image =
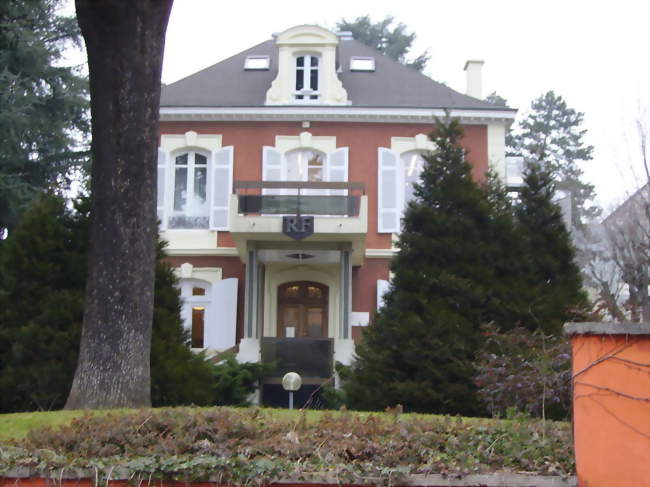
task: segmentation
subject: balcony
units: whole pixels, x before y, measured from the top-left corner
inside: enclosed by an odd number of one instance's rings
[[[238,198],[238,214],[291,215],[300,214],[311,215],[348,216],[359,216],[360,202],[362,196],[365,192],[365,185],[361,183],[333,182],[300,182],[238,181],[233,185]],[[354,195],[350,194],[356,192],[360,194]]]
[[[251,181],[235,181],[233,186],[234,190],[230,206],[230,232],[241,256],[245,255],[248,241],[274,242],[278,245],[297,245],[301,248],[310,248],[328,250],[338,250],[341,244],[352,245],[353,265],[358,265],[362,262],[367,231],[367,198],[364,184],[356,182],[309,182]],[[283,233],[282,228],[283,216],[299,215],[314,216],[314,233],[298,243]]]

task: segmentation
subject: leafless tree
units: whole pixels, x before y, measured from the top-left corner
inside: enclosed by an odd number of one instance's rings
[[[582,265],[587,281],[597,292],[597,305],[616,321],[650,321],[650,300],[648,288],[650,284],[650,169],[648,160],[647,131],[643,117],[638,117],[637,126],[641,159],[645,172],[645,184],[618,207],[598,226],[593,226],[581,235],[579,244]]]

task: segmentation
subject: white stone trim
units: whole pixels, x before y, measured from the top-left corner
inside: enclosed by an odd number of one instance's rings
[[[489,168],[493,170],[501,179],[504,184],[506,183],[506,147],[505,143],[506,129],[506,124],[503,121],[499,122],[492,122],[487,125],[487,146],[488,162]]]
[[[309,106],[248,107],[161,107],[160,112],[160,121],[233,121],[237,120],[248,121],[330,121],[384,123],[388,122],[401,123],[420,123],[433,124],[433,117],[442,117],[446,115],[443,108],[369,108],[347,107]],[[457,117],[465,124],[484,124],[490,121],[502,120],[511,123],[515,120],[516,110],[499,110],[457,109],[450,112],[452,117]]]
[[[200,148],[211,152],[220,149],[222,146],[222,136],[219,134],[198,134],[193,131],[189,131],[184,134],[165,134],[161,135],[160,147],[165,151],[169,153],[185,148]]]
[[[297,265],[289,264],[267,264],[265,272],[264,293],[264,331],[263,336],[272,337],[277,337],[278,287],[282,284],[295,281],[313,281],[328,286],[328,337],[337,337],[339,333],[339,309],[341,298],[339,264],[321,264],[307,265],[301,264]]]
[[[278,135],[275,139],[275,148],[282,153],[286,153],[298,149],[315,149],[326,154],[336,150],[336,136],[313,136],[309,131],[303,131],[297,136],[292,136]]]
[[[196,267],[191,264],[186,262],[179,267],[173,269],[174,274],[180,279],[196,279],[214,284],[216,282],[222,280],[222,268],[216,267]]]
[[[393,258],[398,251],[399,250],[395,248],[387,249],[375,249],[369,248],[365,250],[365,258]]]
[[[332,105],[349,105],[347,93],[336,73],[336,48],[339,41],[336,35],[328,30],[314,25],[301,25],[286,30],[277,36],[276,41],[278,48],[278,74],[266,94],[265,105],[278,105],[299,104],[303,101],[294,99],[294,87],[296,70],[295,65],[296,57],[302,55],[316,55],[319,59],[318,73],[319,77],[319,99],[309,102],[314,103]]]
[[[235,257],[239,257],[239,254],[237,248],[225,248],[203,249],[189,249],[185,248],[171,249],[166,249],[166,254],[169,256],[214,256]]]
[[[352,364],[354,360],[355,354],[355,342],[351,339],[336,339],[334,343],[334,361],[342,363],[344,365],[348,366]]]
[[[423,152],[436,150],[436,145],[430,140],[426,134],[419,133],[414,137],[391,137],[391,150],[399,154],[400,156],[406,152],[419,151]]]

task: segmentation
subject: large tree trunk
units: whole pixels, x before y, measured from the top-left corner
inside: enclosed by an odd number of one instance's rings
[[[173,0],[76,0],[77,17],[86,43],[89,67],[92,123],[92,179],[91,234],[83,327],[79,359],[71,391],[66,405],[67,409],[92,408],[139,407],[150,405],[150,350],[156,237],[157,233],[155,207],[157,130],[161,72],[166,28]]]

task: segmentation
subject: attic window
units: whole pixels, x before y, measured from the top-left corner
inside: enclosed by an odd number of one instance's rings
[[[373,57],[351,57],[350,62],[350,71],[375,71],[375,61]]]
[[[247,56],[245,60],[244,69],[247,70],[268,70],[270,66],[270,60],[269,56]]]

